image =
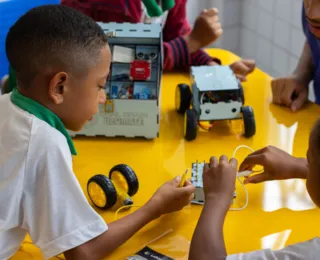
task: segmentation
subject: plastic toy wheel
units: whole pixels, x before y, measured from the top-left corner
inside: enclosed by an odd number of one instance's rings
[[[123,164],[120,164],[115,166],[110,170],[109,177],[112,181],[113,182],[118,185],[122,188],[127,192],[129,196],[134,196],[137,192],[139,188],[139,185],[137,177],[135,173],[132,168],[127,165]]]
[[[256,126],[255,122],[254,113],[252,107],[248,106],[245,106],[241,108],[241,110],[243,115],[244,127],[244,136],[247,138],[249,138],[256,134]]]
[[[176,86],[175,100],[175,104],[177,112],[181,114],[184,114],[187,109],[189,109],[191,101],[192,95],[189,86],[186,84],[180,84]]]
[[[114,186],[109,178],[108,179],[105,175],[99,174],[100,175],[96,175],[89,179],[87,186],[87,191],[90,198],[93,204],[97,207],[101,209],[106,209],[110,208],[115,205],[115,204],[117,200],[117,193]]]
[[[187,141],[191,141],[195,139],[196,139],[198,127],[198,118],[197,114],[195,110],[188,109],[185,114],[185,122],[184,126],[185,132],[185,138]]]

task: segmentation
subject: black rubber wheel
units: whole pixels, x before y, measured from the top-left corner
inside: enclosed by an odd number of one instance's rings
[[[132,168],[125,164],[120,164],[115,166],[110,170],[109,174],[109,178],[112,179],[112,176],[114,172],[119,172],[122,174],[126,181],[128,185],[128,190],[127,192],[129,196],[134,196],[137,192],[139,188],[139,184],[138,179],[135,173]]]
[[[192,94],[190,88],[187,84],[179,84],[176,89],[175,104],[177,112],[181,114],[184,114],[186,110],[190,108],[191,101],[192,97]]]
[[[243,106],[245,103],[245,99],[244,92],[243,88],[241,84],[239,84],[240,92],[240,96]]]
[[[117,193],[113,184],[109,178],[104,175],[100,174],[98,174],[89,179],[88,183],[87,184],[87,191],[90,199],[95,206],[101,209],[108,209],[115,205],[117,201]],[[92,195],[89,187],[91,183],[94,183],[98,185],[103,191],[106,198],[104,205],[100,204],[97,204],[97,200],[96,202],[95,199]]]
[[[241,109],[243,117],[244,125],[244,136],[247,138],[249,138],[256,134],[256,126],[254,114],[252,107],[248,106],[243,106]]]
[[[194,110],[189,109],[186,111],[185,118],[185,138],[187,141],[191,141],[195,139],[196,139],[198,128],[198,119],[197,112]]]

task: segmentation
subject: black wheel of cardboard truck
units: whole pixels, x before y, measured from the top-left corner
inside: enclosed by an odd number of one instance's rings
[[[247,138],[249,138],[255,135],[256,131],[256,126],[254,114],[252,107],[248,106],[245,106],[241,108],[244,124],[244,136]]]
[[[115,205],[115,204],[117,200],[117,193],[115,188],[113,184],[110,179],[106,176],[101,174],[98,174],[89,179],[88,183],[87,184],[87,191],[90,199],[95,206],[101,209],[108,209]]]
[[[185,138],[187,141],[191,141],[195,139],[196,139],[197,135],[198,127],[198,117],[196,111],[191,109],[188,109],[185,114],[185,121],[184,125],[185,133]]]
[[[175,104],[177,112],[181,114],[184,114],[186,110],[190,108],[191,101],[192,95],[190,88],[187,84],[180,84],[176,86],[175,100]]]
[[[139,188],[139,184],[138,179],[135,173],[132,168],[125,164],[120,164],[115,166],[111,169],[109,173],[109,177],[116,186],[119,186],[125,190],[129,196],[134,196],[137,192]]]

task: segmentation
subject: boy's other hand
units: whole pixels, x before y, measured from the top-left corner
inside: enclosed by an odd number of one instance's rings
[[[180,182],[182,177],[178,176],[172,180],[167,182],[159,188],[147,204],[154,213],[156,218],[164,214],[165,214],[180,210],[184,207],[189,204],[194,197],[195,188],[190,181],[186,180],[184,187],[179,187]]]
[[[254,71],[256,64],[254,60],[242,60],[235,62],[229,66],[239,80],[242,82],[246,81],[247,80],[246,76]]]
[[[219,23],[218,9],[214,8],[210,8],[212,9],[207,9],[203,10],[196,20],[192,32],[186,38],[188,48],[190,53],[193,53],[202,48],[207,46],[214,42],[222,35],[223,31],[220,22]]]
[[[229,161],[227,156],[222,155],[219,160],[215,157],[210,157],[210,163],[205,165],[203,172],[203,182],[205,197],[206,202],[212,200],[219,201],[228,209],[232,200],[235,188],[236,175],[237,171],[237,160],[233,158]]]
[[[239,60],[241,61],[234,62],[234,63],[230,65],[231,70],[233,71],[235,75],[241,82],[245,82],[247,79],[247,77],[246,76],[254,71],[256,64],[254,60]],[[208,63],[209,66],[213,66],[220,65],[213,61],[212,61]]]
[[[239,171],[250,170],[256,165],[261,165],[264,169],[263,173],[247,177],[244,184],[253,183],[260,183],[265,181],[276,180],[281,180],[295,178],[306,178],[308,171],[308,164],[306,159],[302,158],[298,158],[294,157],[282,150],[272,146],[269,146],[262,149],[258,150],[251,154],[244,160],[240,166]]]
[[[299,78],[294,75],[288,77],[282,78],[274,79],[271,84],[272,87],[273,103],[279,105],[283,105],[288,107],[294,112],[300,109],[308,100],[308,84],[304,84]]]

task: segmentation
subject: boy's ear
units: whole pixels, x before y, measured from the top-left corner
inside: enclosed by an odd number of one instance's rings
[[[51,80],[49,84],[49,96],[52,101],[56,104],[61,104],[63,101],[64,95],[65,93],[68,76],[68,74],[64,72],[60,72],[56,74],[55,74]]]

